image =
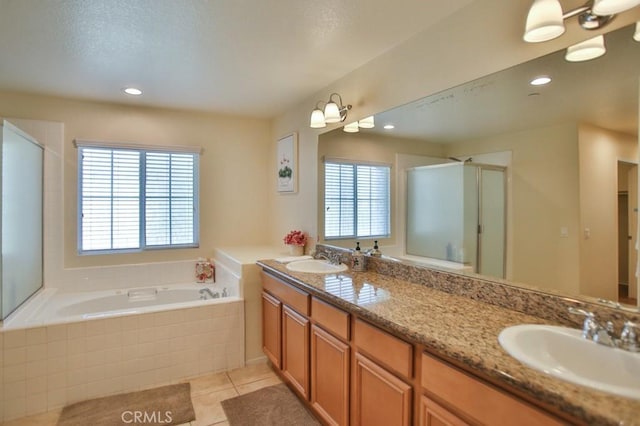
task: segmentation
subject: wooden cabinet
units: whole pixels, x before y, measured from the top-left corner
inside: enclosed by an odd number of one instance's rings
[[[285,305],[282,311],[282,373],[294,387],[302,397],[309,400],[309,385],[310,381],[309,362],[309,349],[310,323],[308,319],[297,313],[292,309]]]
[[[412,401],[412,387],[360,353],[355,353],[355,360],[353,417],[355,425],[372,426],[402,426],[409,425],[411,421]]]
[[[424,391],[435,397],[444,404],[446,403],[449,411],[460,417],[474,419],[473,423],[497,425],[503,425],[516,424],[520,426],[535,426],[560,425],[564,423],[535,407],[507,393],[473,377],[462,371],[443,362],[428,354],[422,354],[421,359],[422,372],[421,383]]]
[[[276,368],[281,368],[281,331],[282,305],[280,301],[267,293],[262,292],[262,321],[263,351]]]
[[[446,409],[425,396],[421,396],[420,405],[420,426],[468,426],[468,424]]]
[[[316,325],[312,325],[311,338],[311,405],[328,425],[347,425],[349,421],[349,381],[350,347]]]

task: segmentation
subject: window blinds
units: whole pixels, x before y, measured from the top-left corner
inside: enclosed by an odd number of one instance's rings
[[[385,237],[390,235],[390,167],[386,166],[326,161],[325,166],[325,238]]]
[[[149,248],[181,246],[198,246],[197,222],[197,205],[198,154],[192,153],[155,152],[138,149],[122,149],[79,146],[79,252],[134,250]]]

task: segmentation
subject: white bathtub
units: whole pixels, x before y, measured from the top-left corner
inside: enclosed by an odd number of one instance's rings
[[[155,287],[138,287],[123,289],[88,292],[61,292],[56,289],[45,289],[30,300],[3,324],[4,330],[9,329],[66,323],[91,319],[153,312],[240,300],[238,296],[239,292],[238,285],[231,284],[178,284]],[[207,299],[203,299],[200,290],[207,289],[219,297],[211,298],[209,294],[205,292]]]
[[[226,279],[216,284],[180,284],[87,292],[65,292],[50,288],[42,291],[15,312],[0,328],[0,351],[3,367],[0,371],[0,384],[5,391],[0,397],[0,422],[59,408],[77,401],[167,384],[200,375],[233,369],[244,365],[244,301],[240,296],[239,280]],[[205,288],[221,295],[225,288],[228,296],[201,300],[200,290]]]

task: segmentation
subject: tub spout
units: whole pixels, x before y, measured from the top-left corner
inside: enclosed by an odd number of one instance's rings
[[[219,293],[214,293],[208,288],[203,288],[199,290],[200,298],[200,299],[205,300],[208,298],[207,295],[210,298],[219,298]]]

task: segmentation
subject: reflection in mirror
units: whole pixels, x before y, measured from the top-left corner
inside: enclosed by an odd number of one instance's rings
[[[439,254],[412,253],[414,244],[427,244],[438,239],[433,235],[422,235],[408,224],[407,217],[421,213],[408,186],[407,170],[423,166],[472,159],[466,163],[503,167],[506,180],[506,235],[504,239],[504,278],[517,284],[558,291],[564,294],[589,296],[627,304],[636,304],[638,287],[635,272],[637,263],[638,111],[640,68],[640,43],[633,40],[634,28],[628,27],[606,34],[607,54],[589,62],[571,63],[564,60],[564,50],[376,115],[376,127],[349,134],[337,129],[320,136],[318,148],[319,167],[318,218],[319,236],[323,237],[323,187],[322,159],[326,157],[392,164],[391,199],[392,236],[382,242],[383,254],[415,261],[419,260],[435,266],[478,271],[477,261],[454,251],[448,240],[438,242]],[[541,75],[551,77],[551,82],[542,86],[531,86],[528,82]],[[354,241],[327,240],[326,243],[351,247]],[[396,126],[391,131],[382,127],[388,124]],[[365,241],[360,244],[365,248],[372,245]],[[455,243],[458,250],[466,244]]]

